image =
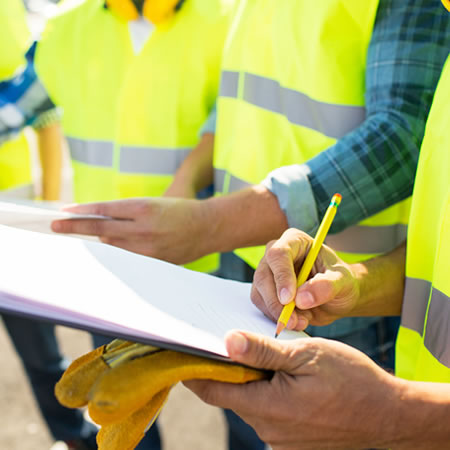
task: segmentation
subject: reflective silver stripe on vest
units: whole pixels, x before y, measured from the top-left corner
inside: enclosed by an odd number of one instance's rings
[[[165,175],[174,175],[176,171],[192,149],[188,148],[173,149],[148,147],[122,146],[120,152],[120,158],[119,169],[121,173]]]
[[[449,368],[450,368],[450,297],[433,287],[428,312],[425,336],[424,341],[424,345],[439,362]]]
[[[365,226],[359,225],[350,227],[339,233],[327,236],[326,243],[335,250],[349,253],[372,254],[385,253],[394,249],[406,239],[407,233],[407,226],[402,224],[384,226]]]
[[[221,75],[220,88],[220,96],[226,97],[237,98],[238,94],[239,76],[239,72],[223,71]]]
[[[101,167],[110,168],[113,166],[113,152],[114,146],[112,142],[106,141],[85,140],[76,138],[68,137],[67,139],[70,151],[71,157],[74,161],[80,162],[89,165]]]
[[[401,320],[401,325],[406,328],[416,331],[422,336],[423,332],[427,308],[431,290],[431,282],[420,279],[407,277],[405,283],[404,297]]]
[[[215,192],[220,193],[228,193],[235,192],[242,189],[246,188],[252,185],[252,184],[230,174],[226,170],[220,169],[214,169],[214,184]]]
[[[366,114],[365,107],[334,104],[317,101],[301,92],[281,86],[278,81],[249,73],[243,73],[243,100],[253,105],[272,112],[284,115],[292,124],[302,126],[319,132],[329,137],[340,139],[360,125],[365,120]],[[239,90],[239,72],[226,71],[222,73],[220,96],[237,98]]]
[[[224,193],[224,187],[225,177],[227,172],[225,170],[219,169],[214,169],[214,188],[215,192],[220,193]]]

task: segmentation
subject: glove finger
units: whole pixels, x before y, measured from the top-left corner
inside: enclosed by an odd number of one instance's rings
[[[170,351],[161,351],[145,357],[132,360],[113,369],[104,374],[95,385],[90,393],[89,412],[93,420],[103,426],[115,422],[141,408],[158,392],[181,381],[191,379],[208,379],[225,382],[240,383],[267,378],[267,373],[258,370],[191,355]]]
[[[78,408],[86,405],[88,401],[88,394],[93,385],[102,374],[109,369],[104,360],[106,356],[111,357],[111,355],[119,355],[132,345],[132,342],[116,339],[108,344],[95,349],[88,353],[74,360],[66,370],[61,378],[55,386],[55,396],[62,405],[72,408]]]
[[[159,392],[142,408],[133,413],[124,419],[118,422],[104,426],[100,429],[97,435],[98,450],[132,450],[137,446],[156,419],[165,403],[167,399],[170,389],[170,387]]]
[[[106,346],[102,346],[78,358],[71,363],[55,386],[55,395],[59,402],[64,406],[72,408],[78,408],[86,405],[88,401],[88,395],[92,386],[100,375],[108,369],[108,367],[101,357],[106,350]]]

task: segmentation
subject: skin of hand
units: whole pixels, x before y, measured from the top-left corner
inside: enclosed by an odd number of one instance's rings
[[[62,156],[62,145],[63,139],[59,123],[55,123],[37,131],[40,158],[42,170],[42,199],[48,201],[56,201],[60,199],[61,192]]]
[[[297,275],[314,240],[304,232],[294,229],[289,229],[283,233],[282,237],[277,241],[272,241],[267,245],[265,255],[261,261],[255,273],[251,293],[252,302],[267,316],[277,322],[284,305],[295,299],[296,307],[287,325],[288,329],[303,330],[310,323],[314,325],[326,325],[341,317],[349,315],[358,301],[360,294],[360,279],[354,267],[341,260],[331,248],[323,245],[312,269],[309,280],[298,289],[296,287]]]
[[[112,220],[71,220],[53,221],[52,226],[53,232],[98,236],[103,242],[145,255],[161,259],[177,264],[185,264],[210,253],[231,251],[237,248],[255,245],[264,245],[270,240],[279,236],[287,227],[286,217],[280,209],[276,197],[264,187],[256,185],[234,193],[204,200],[173,198],[141,198],[77,205],[65,208],[66,211],[82,214],[97,214],[109,216]]]
[[[288,323],[288,329],[303,330],[310,324],[322,326],[330,323],[339,318],[351,316],[397,316],[401,314],[405,275],[406,243],[391,252],[357,264],[348,264],[341,260],[331,248],[323,245],[312,269],[308,281],[297,289],[297,275],[312,244],[312,238],[305,233],[295,229],[286,230],[280,239],[269,243],[264,257],[255,273],[251,294],[252,301],[264,314],[276,322],[284,306],[294,299],[296,307]]]
[[[291,341],[281,341],[246,332],[232,331],[225,338],[227,350],[232,360],[251,366],[275,371],[272,379],[239,386],[202,380],[191,381],[183,383],[208,404],[233,410],[252,426],[263,441],[271,445],[274,450],[331,448],[338,449],[384,448],[401,436],[399,424],[403,419],[401,408],[405,382],[385,372],[364,354],[349,346],[335,341],[318,338],[308,338]]]
[[[206,232],[214,227],[203,227],[204,222],[209,222],[204,212],[203,201],[173,198],[136,198],[100,203],[94,203],[70,206],[63,209],[72,213],[101,215],[111,217],[110,221],[90,219],[53,221],[52,230],[56,232],[98,236],[102,242],[112,245],[137,253],[161,259],[177,264],[184,264],[206,254],[201,245],[202,241],[201,236],[206,236]]]

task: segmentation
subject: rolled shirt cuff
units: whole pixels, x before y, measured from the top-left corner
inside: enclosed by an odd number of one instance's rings
[[[261,184],[273,193],[277,198],[281,209],[286,216],[289,226],[300,229],[313,236],[318,229],[319,223],[317,208],[313,192],[308,177],[310,170],[307,165],[291,165],[278,168],[273,171],[263,180]]]
[[[42,129],[59,122],[61,118],[61,110],[57,107],[46,111],[40,114],[32,124],[32,127],[36,130]]]

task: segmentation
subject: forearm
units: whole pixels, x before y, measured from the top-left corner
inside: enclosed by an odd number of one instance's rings
[[[389,253],[361,263],[353,264],[352,267],[359,284],[359,300],[349,315],[352,316],[397,316],[401,314],[404,286],[406,254],[406,243]]]
[[[239,248],[265,244],[272,239],[277,239],[288,227],[286,218],[280,208],[276,198],[270,191],[260,185],[256,185],[232,194],[209,199],[203,202],[203,207],[205,211],[205,218],[203,222],[205,227],[205,237],[204,241],[208,249],[205,254],[214,251],[226,252]]]
[[[439,77],[450,47],[450,22],[440,3],[432,0],[387,0],[380,3],[371,42],[368,50],[366,76],[366,120],[355,130],[342,138],[338,142],[295,170],[287,168],[286,173],[277,175],[278,183],[271,183],[289,220],[289,225],[310,233],[317,227],[329,204],[330,199],[335,192],[342,193],[343,200],[330,231],[336,233],[363,220],[408,197],[412,191],[421,142],[428,113]],[[296,201],[299,196],[304,204],[300,207]],[[303,215],[305,209],[312,212]]]
[[[44,200],[51,201],[60,200],[62,161],[62,137],[59,124],[55,123],[53,124],[38,130],[38,136],[39,148],[42,171],[42,196]]]
[[[186,192],[190,191],[195,194],[213,183],[213,165],[214,134],[210,133],[204,133],[199,143],[186,158],[175,174],[174,180],[166,192],[165,196],[180,196],[184,197]]]
[[[448,424],[450,413],[450,385],[446,383],[414,382],[396,379],[399,389],[399,395],[396,406],[392,406],[397,415],[393,419],[392,435],[383,443],[388,447],[394,449],[422,449],[426,450],[447,448],[450,441],[450,430]]]

